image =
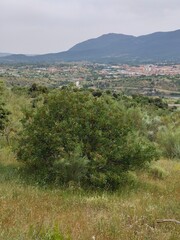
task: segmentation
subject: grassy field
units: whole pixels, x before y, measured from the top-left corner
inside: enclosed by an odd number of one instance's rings
[[[176,240],[180,239],[180,225],[175,223],[157,223],[157,219],[173,219],[180,220],[180,162],[176,161],[162,160],[157,162],[148,170],[131,174],[132,176],[131,186],[122,188],[121,191],[113,193],[101,192],[86,192],[71,186],[67,189],[60,189],[49,187],[41,187],[33,183],[29,184],[19,175],[19,165],[8,147],[6,147],[0,150],[0,239],[5,240],[35,239],[54,240],[89,240],[114,240],[121,239],[125,240],[134,239],[143,240],[147,239],[158,240]]]

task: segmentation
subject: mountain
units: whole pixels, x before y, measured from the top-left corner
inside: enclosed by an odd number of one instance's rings
[[[130,35],[119,34],[111,33],[103,35],[97,38],[91,39],[77,44],[65,52],[41,55],[32,56],[22,55],[13,55],[0,58],[0,63],[1,61],[12,63],[16,62],[33,63],[43,62],[48,63],[64,61],[83,61],[120,63],[152,63],[173,62],[180,63],[180,29],[175,31],[167,32],[158,32],[150,34],[137,37]]]
[[[3,57],[8,56],[13,54],[7,53],[0,53],[0,57]]]

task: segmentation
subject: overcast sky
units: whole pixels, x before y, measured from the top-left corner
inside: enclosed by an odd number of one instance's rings
[[[97,37],[103,34],[112,32],[128,34],[137,36],[159,31],[171,31],[180,29],[180,0],[0,0],[0,52],[23,53],[34,54],[65,51],[77,43],[88,39]]]

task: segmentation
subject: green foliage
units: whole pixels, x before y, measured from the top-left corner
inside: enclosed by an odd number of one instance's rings
[[[35,83],[33,83],[29,89],[28,91],[29,95],[33,98],[35,98],[39,96],[41,94],[47,93],[48,91],[47,87],[38,85]]]
[[[5,87],[3,83],[4,82],[0,82],[0,133],[2,133],[3,129],[4,131],[5,126],[8,121],[8,116],[10,113],[5,107],[5,103],[3,101],[2,97],[4,93],[5,89]]]
[[[76,90],[76,91],[67,88],[50,94],[43,106],[39,106],[33,113],[27,115],[23,122],[24,128],[20,136],[17,154],[19,160],[24,161],[27,165],[36,169],[40,169],[48,175],[47,179],[51,181],[59,181],[62,183],[73,181],[97,187],[102,187],[117,188],[121,182],[121,173],[129,170],[142,167],[144,163],[157,157],[157,153],[154,144],[149,141],[144,134],[140,133],[139,128],[142,124],[141,113],[134,108],[128,108],[110,96],[104,95],[95,97],[89,92]]]
[[[30,229],[29,233],[29,237],[30,237],[35,240],[71,240],[70,236],[65,236],[67,235],[62,234],[58,226],[59,225],[55,225],[53,228],[49,228],[49,229],[44,227],[38,228],[37,229],[32,227]]]
[[[158,97],[154,98],[140,95],[133,95],[132,98],[133,96],[133,100],[139,104],[146,106],[147,105],[157,108],[164,109],[168,109],[168,105],[167,103],[163,101],[163,99]]]
[[[148,170],[149,173],[153,178],[162,180],[163,179],[166,177],[167,177],[168,174],[167,173],[162,167],[156,166],[151,165]]]
[[[6,110],[3,103],[0,102],[0,132],[2,132],[3,131],[8,120],[9,111]]]
[[[174,128],[170,127],[165,127],[161,129],[158,134],[158,141],[161,148],[164,156],[168,158],[180,158],[180,126]]]
[[[55,178],[56,178],[55,182],[59,183],[60,182],[64,183],[68,183],[72,185],[75,184],[75,185],[80,183],[81,181],[85,176],[87,172],[88,168],[88,162],[89,162],[86,156],[83,156],[81,148],[77,144],[77,148],[73,150],[75,151],[74,152],[65,158],[58,159],[54,161],[53,172],[55,174]]]

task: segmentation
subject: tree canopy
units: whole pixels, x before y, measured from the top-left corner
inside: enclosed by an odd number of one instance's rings
[[[32,113],[27,113],[23,123],[23,130],[20,137],[17,151],[18,159],[24,162],[30,167],[44,172],[47,180],[56,181],[63,183],[74,181],[83,184],[99,187],[104,187],[115,188],[121,183],[121,174],[129,170],[141,167],[148,161],[150,161],[157,156],[155,145],[147,139],[146,135],[139,130],[143,126],[141,113],[139,109],[132,107],[127,107],[121,102],[106,94],[103,94],[99,97],[87,91],[75,90],[67,88],[49,94],[43,106],[39,106]]]

